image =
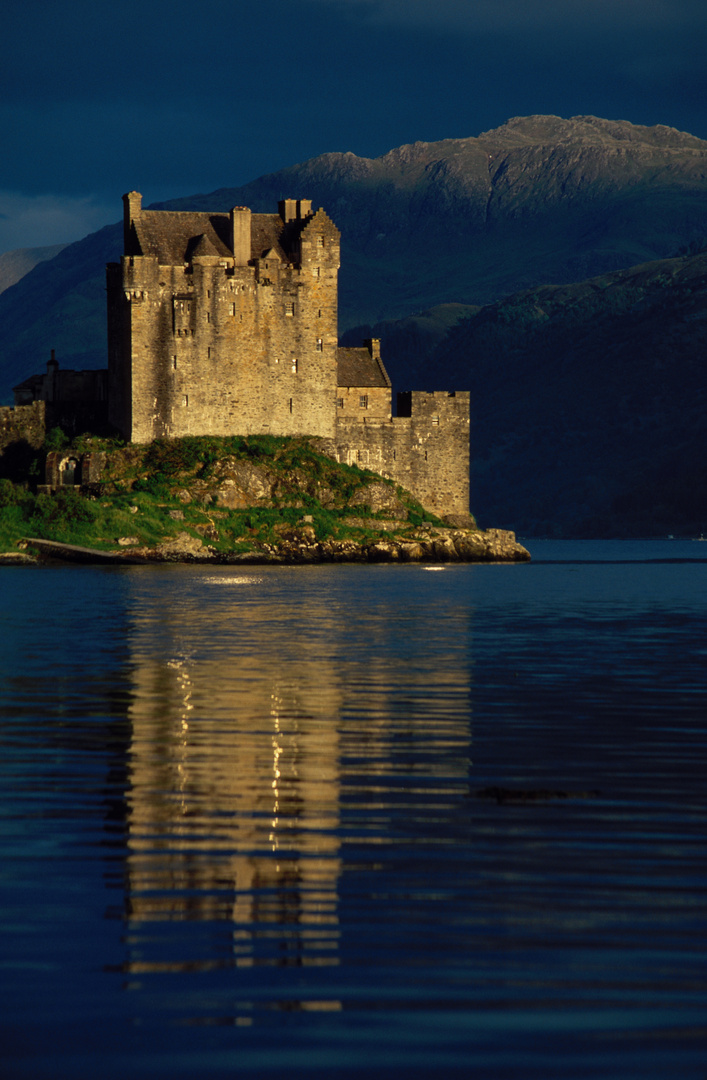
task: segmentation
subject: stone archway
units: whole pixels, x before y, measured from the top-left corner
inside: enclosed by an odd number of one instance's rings
[[[59,468],[60,486],[74,486],[81,483],[81,467],[79,459],[75,457],[66,457],[60,463]]]

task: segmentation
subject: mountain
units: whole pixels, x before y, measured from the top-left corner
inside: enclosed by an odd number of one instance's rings
[[[707,378],[707,251],[672,259],[660,260],[567,286],[549,286],[520,292],[459,322],[416,374],[416,385],[426,388],[455,386],[472,389],[472,508],[481,525],[490,522],[516,530],[522,535],[579,537],[707,535]]]
[[[17,249],[0,254],[0,293],[16,283],[39,263],[52,259],[67,245],[60,244],[46,247],[29,248]]]
[[[360,324],[341,335],[340,342],[343,346],[354,347],[367,338],[381,339],[386,368],[396,391],[421,386],[420,378],[425,376],[429,359],[445,339],[451,329],[463,319],[471,317],[480,310],[479,305],[450,304],[439,305],[398,320],[385,320],[372,324]]]
[[[534,116],[509,120],[504,126],[476,137],[402,146],[374,160],[347,153],[329,153],[235,188],[160,204],[166,209],[224,209],[243,204],[258,212],[272,211],[279,198],[300,194],[325,207],[342,231],[340,329],[398,318],[443,304],[485,305],[516,291],[547,282],[567,283],[671,254],[680,246],[707,236],[707,142],[665,126],[647,127],[589,117]],[[40,264],[0,296],[0,400],[7,399],[13,384],[41,367],[52,346],[64,367],[105,365],[104,263],[120,256],[121,227],[111,226],[68,247],[50,262]]]

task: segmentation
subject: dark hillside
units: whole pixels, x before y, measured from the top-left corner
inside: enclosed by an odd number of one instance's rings
[[[67,245],[63,244],[59,244],[46,247],[28,248],[11,250],[0,254],[0,293],[12,286],[39,263],[54,258]]]
[[[484,309],[452,330],[429,364],[427,382],[437,387],[449,385],[472,389],[472,501],[479,521],[493,520],[527,535],[601,536],[687,534],[707,533],[707,379],[704,372],[707,347],[707,252],[658,261],[570,286],[525,291]]]

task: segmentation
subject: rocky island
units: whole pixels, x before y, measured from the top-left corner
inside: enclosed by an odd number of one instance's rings
[[[195,436],[140,445],[111,445],[107,440],[87,439],[47,454],[47,473],[68,455],[96,479],[50,492],[50,485],[40,486],[37,494],[7,480],[0,481],[0,548],[5,550],[4,562],[32,561],[37,557],[71,558],[77,561],[259,563],[525,561],[531,557],[510,532],[498,529],[480,530],[471,515],[438,516],[426,510],[407,490],[371,471],[335,462],[320,450],[315,439],[262,436],[216,438]]]

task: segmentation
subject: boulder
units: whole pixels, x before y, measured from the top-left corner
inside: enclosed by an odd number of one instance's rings
[[[201,559],[210,557],[210,552],[205,548],[202,540],[185,532],[181,532],[175,537],[164,541],[156,547],[155,554],[158,558],[168,561],[191,561],[195,559]]]

